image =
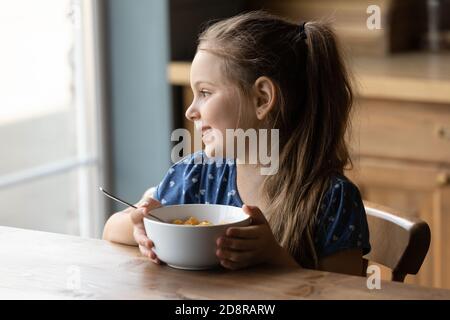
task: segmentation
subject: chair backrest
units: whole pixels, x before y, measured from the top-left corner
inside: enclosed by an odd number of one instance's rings
[[[392,270],[392,280],[403,282],[407,274],[417,274],[424,260],[429,248],[431,235],[430,229],[427,223],[417,218],[413,218],[407,217],[400,212],[383,206],[364,201],[365,208],[367,215],[372,250],[364,258],[388,267]]]

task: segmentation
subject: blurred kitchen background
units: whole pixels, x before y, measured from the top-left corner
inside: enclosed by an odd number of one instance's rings
[[[361,189],[364,199],[398,209],[428,222],[432,231],[432,241],[429,253],[418,276],[408,277],[406,282],[429,286],[450,288],[450,205],[450,0],[265,0],[261,1],[151,0],[0,0],[0,225],[100,238],[103,225],[109,215],[123,207],[112,203],[97,191],[99,185],[132,202],[137,201],[145,190],[159,182],[170,165],[171,131],[180,127],[193,128],[184,118],[184,111],[192,99],[189,83],[189,66],[195,52],[196,35],[206,22],[231,16],[247,10],[262,9],[299,21],[325,19],[334,25],[354,77],[357,93],[350,137],[355,168],[347,173]]]

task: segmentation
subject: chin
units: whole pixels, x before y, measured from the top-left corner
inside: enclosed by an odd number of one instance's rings
[[[213,143],[211,144],[205,144],[204,152],[208,158],[213,158],[217,156],[217,154],[216,150],[221,150],[216,148],[220,148],[220,146],[218,146]],[[221,158],[224,158],[224,155],[222,155]]]
[[[208,144],[206,144],[205,147],[204,151],[207,157],[210,158],[211,158],[215,156],[215,150],[214,146],[212,146]]]

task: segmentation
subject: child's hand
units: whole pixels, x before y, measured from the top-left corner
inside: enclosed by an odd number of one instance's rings
[[[282,248],[276,241],[269,225],[263,214],[258,207],[244,205],[243,210],[252,217],[252,225],[245,227],[231,227],[226,230],[226,235],[217,239],[217,249],[216,254],[219,258],[222,265],[226,268],[235,270],[258,264],[264,262],[268,262],[278,256]]]
[[[141,204],[138,208],[133,210],[130,214],[131,219],[133,223],[133,235],[136,242],[139,246],[140,251],[143,255],[148,257],[153,263],[161,264],[161,262],[151,248],[154,246],[153,242],[147,237],[144,226],[143,218],[147,215],[150,210],[155,209],[161,206],[160,202],[150,197],[148,200]]]

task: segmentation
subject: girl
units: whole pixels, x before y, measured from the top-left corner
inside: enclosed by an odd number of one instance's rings
[[[217,255],[225,268],[238,269],[262,263],[306,267],[358,275],[364,275],[362,256],[370,251],[369,236],[366,216],[359,189],[343,175],[344,166],[351,163],[345,139],[352,103],[352,92],[347,73],[339,52],[334,34],[328,26],[314,21],[299,25],[257,10],[215,23],[201,33],[196,54],[191,66],[190,83],[195,96],[185,115],[188,119],[201,124],[205,150],[194,154],[173,165],[155,191],[146,193],[136,210],[130,209],[114,214],[105,225],[104,238],[112,241],[139,246],[142,253],[156,263],[162,263],[152,250],[153,242],[145,235],[142,218],[148,211],[161,205],[192,203],[211,203],[241,206],[252,218],[252,226],[228,229],[225,235],[217,239]],[[214,151],[226,146],[226,141],[218,139],[213,132],[218,131],[225,137],[225,129],[279,129],[279,169],[275,175],[261,175],[261,163],[254,165],[227,160],[221,165],[211,163],[195,164],[198,158],[214,157]]]

